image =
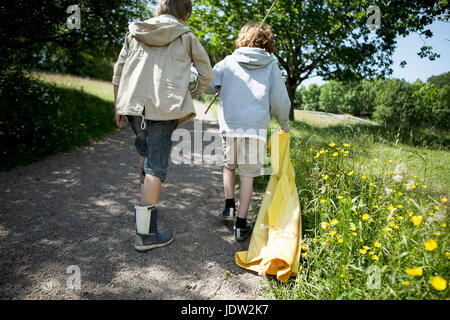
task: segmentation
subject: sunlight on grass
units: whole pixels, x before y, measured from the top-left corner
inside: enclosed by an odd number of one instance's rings
[[[79,90],[96,96],[102,99],[107,101],[114,102],[114,95],[112,83],[104,81],[87,78],[83,78],[66,74],[35,72],[37,73],[33,73],[37,78],[47,83],[53,84],[61,88],[69,88]]]

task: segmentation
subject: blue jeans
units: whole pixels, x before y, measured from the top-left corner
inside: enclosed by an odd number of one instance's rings
[[[145,157],[145,160],[143,164],[143,171],[147,174],[149,174],[158,178],[162,181],[164,181],[167,174],[167,170],[172,147],[172,142],[171,137],[178,124],[178,120],[161,121],[145,120],[146,124],[146,128],[142,130],[141,125],[142,117],[136,116],[127,116],[129,122],[133,130],[136,135],[135,144],[136,149],[139,155]]]

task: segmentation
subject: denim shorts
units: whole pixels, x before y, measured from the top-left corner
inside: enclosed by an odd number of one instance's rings
[[[172,147],[172,142],[171,137],[178,124],[178,120],[161,121],[145,120],[146,124],[144,131],[141,127],[142,117],[138,116],[127,116],[130,125],[136,135],[135,144],[136,149],[139,155],[145,157],[143,165],[143,171],[147,174],[149,174],[158,178],[162,181],[164,181],[167,174],[167,170]]]

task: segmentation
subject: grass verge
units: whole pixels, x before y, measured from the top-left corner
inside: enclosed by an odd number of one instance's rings
[[[395,135],[372,126],[339,124],[311,126],[307,118],[293,123],[291,133],[291,160],[296,173],[296,181],[302,212],[303,233],[301,266],[298,276],[286,283],[270,280],[267,292],[268,298],[285,299],[444,299],[449,297],[448,282],[450,278],[449,260],[448,203],[449,189],[448,164],[449,152],[443,148],[437,150],[404,143]],[[255,180],[255,185],[266,186],[268,177],[261,177]],[[276,127],[273,121],[270,128]]]
[[[112,87],[103,82],[70,76],[46,74],[39,74],[29,77],[14,73],[3,75],[1,80],[0,135],[2,150],[0,157],[0,170],[5,171],[20,165],[25,165],[57,153],[68,151],[75,147],[84,145],[91,141],[115,130],[112,94]]]

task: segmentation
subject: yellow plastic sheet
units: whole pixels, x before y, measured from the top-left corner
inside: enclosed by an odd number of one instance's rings
[[[288,280],[290,276],[296,275],[299,269],[301,232],[301,219],[300,208],[295,180],[295,174],[289,157],[289,144],[290,140],[289,133],[278,133],[272,135],[268,144],[273,172],[270,179],[261,205],[250,242],[248,251],[237,252],[235,258],[236,263],[241,267],[262,274],[276,275],[277,279],[284,282]]]

